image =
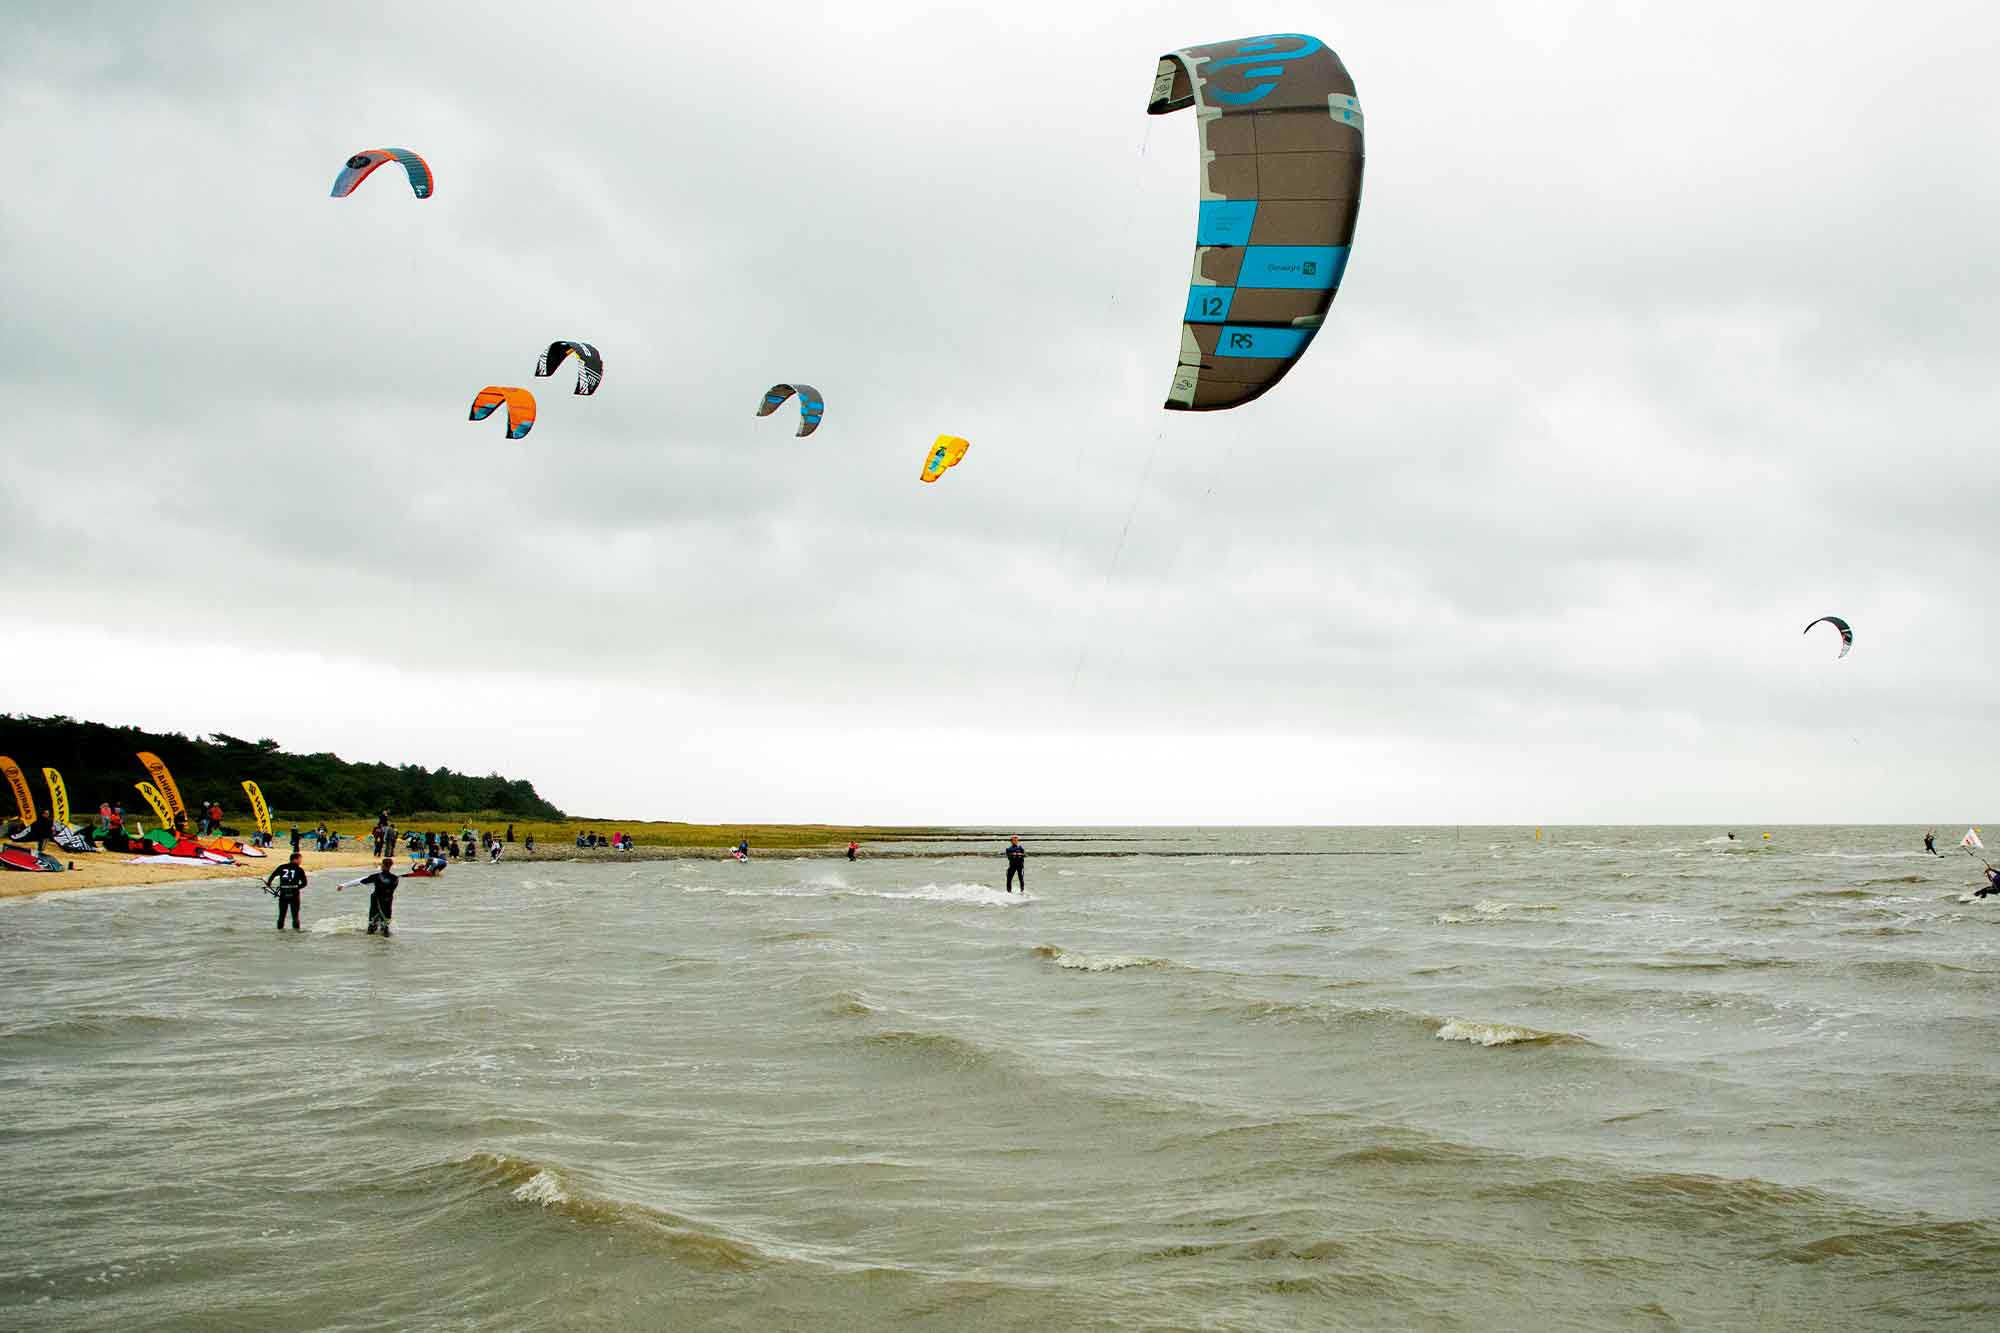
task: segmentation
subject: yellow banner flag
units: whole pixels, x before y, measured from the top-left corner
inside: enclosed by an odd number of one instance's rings
[[[36,818],[31,793],[24,775],[18,765],[9,757],[0,754],[0,775],[4,775],[16,801],[22,823],[32,824]]]
[[[244,780],[241,784],[249,800],[258,832],[268,836],[273,833],[269,808],[259,787],[254,781]]]
[[[176,785],[165,764],[154,753],[140,751],[136,756],[148,772],[159,792],[164,794],[170,814],[161,816],[164,822],[171,823],[170,815],[186,815],[186,809]]]
[[[135,784],[137,789],[151,807],[161,827],[172,827],[173,818],[161,793],[149,782],[140,782]]]
[[[54,819],[57,823],[66,825],[72,823],[69,800],[64,782],[59,772],[53,768],[45,767],[43,773],[51,798],[51,807]]]

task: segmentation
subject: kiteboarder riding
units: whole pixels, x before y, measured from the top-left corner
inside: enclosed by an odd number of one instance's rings
[[[1021,846],[1019,838],[1014,836],[1005,850],[1007,866],[1005,891],[1011,893],[1015,882],[1019,881],[1022,893],[1026,895],[1025,874],[1026,849]]]

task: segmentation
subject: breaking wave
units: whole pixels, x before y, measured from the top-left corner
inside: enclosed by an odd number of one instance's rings
[[[472,1201],[504,1197],[504,1206],[556,1214],[575,1225],[598,1229],[657,1244],[678,1262],[716,1271],[748,1271],[769,1262],[755,1247],[724,1235],[696,1221],[647,1205],[599,1196],[579,1186],[561,1167],[501,1154],[478,1152],[444,1164],[440,1172],[420,1174],[444,1186],[447,1198],[470,1187]]]
[[[1452,1018],[1439,1027],[1435,1035],[1440,1040],[1465,1042],[1484,1047],[1570,1043],[1588,1044],[1587,1039],[1574,1034],[1542,1031],[1513,1024],[1481,1022]]]
[[[1167,967],[1174,966],[1169,960],[1131,955],[1092,955],[1070,951],[1054,945],[1041,945],[1032,950],[1033,956],[1046,960],[1063,969],[1087,972],[1102,972]]]

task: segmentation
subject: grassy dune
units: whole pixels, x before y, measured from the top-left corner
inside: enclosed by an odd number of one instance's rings
[[[680,822],[577,818],[559,821],[520,819],[490,812],[448,812],[422,811],[392,816],[401,830],[460,830],[465,828],[502,834],[511,823],[517,842],[532,834],[538,844],[554,848],[572,845],[580,832],[593,831],[602,836],[625,832],[640,846],[717,850],[733,847],[739,839],[748,839],[754,851],[838,848],[852,841],[864,844],[949,836],[959,831],[948,828],[764,824],[693,824]],[[293,822],[306,831],[321,823],[344,834],[366,834],[373,826],[375,815],[346,812],[284,812],[273,813],[273,827],[282,839]]]

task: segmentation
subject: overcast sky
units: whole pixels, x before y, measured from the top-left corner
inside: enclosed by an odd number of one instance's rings
[[[280,740],[287,748],[521,776],[569,811],[610,817],[963,822],[1742,822],[1994,819],[1996,414],[2000,398],[2000,102],[1991,91],[2000,17],[1945,3],[1036,4],[598,5],[58,5],[8,15],[0,76],[11,185],[0,197],[0,558],[8,572],[0,709]],[[1229,413],[1164,413],[1192,249],[1198,182],[1193,117],[1143,114],[1159,53],[1277,30],[1312,32],[1342,54],[1366,111],[1368,164],[1355,252],[1324,332],[1279,389]],[[327,191],[349,153],[389,144],[425,154],[438,190],[418,203],[393,165],[341,201]],[[537,350],[558,336],[596,342],[607,369],[595,398],[531,377]],[[751,413],[766,384],[797,378],[825,392],[827,422],[811,440]],[[486,383],[532,386],[541,419],[524,443],[465,413]],[[967,460],[932,487],[916,474],[938,432],[970,438]],[[1855,625],[1852,656],[1802,627],[1830,612]]]

